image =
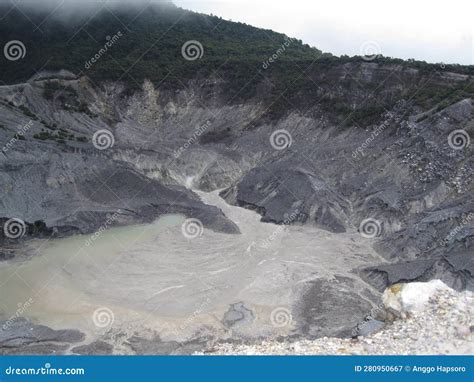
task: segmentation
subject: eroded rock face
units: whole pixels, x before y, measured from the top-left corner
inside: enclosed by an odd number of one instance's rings
[[[171,167],[164,164],[170,159],[170,152],[158,144],[157,151],[141,150],[140,137],[150,144],[158,143],[149,139],[153,131],[137,133],[144,127],[139,120],[133,121],[120,114],[110,102],[104,94],[93,88],[85,78],[80,79],[71,77],[58,76],[57,87],[64,89],[56,92],[51,100],[44,98],[44,88],[46,82],[40,77],[29,83],[17,86],[8,86],[0,88],[0,138],[3,145],[0,157],[0,180],[2,197],[0,205],[0,216],[5,221],[13,218],[22,220],[27,228],[25,237],[42,235],[49,236],[53,233],[57,236],[94,232],[112,217],[109,226],[148,222],[165,213],[179,213],[199,219],[206,226],[221,232],[238,233],[238,228],[215,208],[203,204],[196,195],[181,185],[179,175],[174,181]],[[78,103],[87,103],[90,107],[82,114],[67,103],[68,96],[73,98]],[[94,132],[106,130],[110,133],[101,143],[93,138]],[[144,97],[155,104],[157,95],[145,86]],[[37,222],[44,224],[41,230],[29,229]],[[149,172],[145,164],[154,163]],[[133,154],[128,153],[127,146],[133,150]],[[151,125],[144,130],[157,128]],[[66,102],[62,97],[63,93],[67,96]],[[147,121],[147,114],[142,117]]]
[[[359,272],[363,279],[381,292],[387,287],[402,282],[418,281],[425,282],[434,279],[440,279],[447,285],[456,290],[474,290],[472,275],[474,274],[472,256],[467,252],[459,254],[447,257],[436,258],[436,257],[405,262],[401,261],[393,264],[381,264],[376,266],[363,269]]]
[[[325,184],[313,169],[308,168],[303,164],[293,168],[296,162],[293,158],[272,163],[267,166],[257,167],[248,172],[237,185],[234,196],[225,198],[232,202],[234,198],[236,205],[257,210],[262,216],[262,221],[271,222],[279,224],[302,223],[312,224],[334,232],[345,232],[349,204],[344,198]],[[229,195],[230,191],[221,193],[225,197]]]
[[[46,225],[41,232],[52,233],[52,228],[57,236],[78,233],[92,233],[108,221],[108,226],[113,226],[153,221],[158,216],[165,213],[181,213],[190,217],[198,218],[210,228],[229,233],[238,233],[237,227],[223,216],[217,209],[205,205],[191,192],[180,186],[166,186],[137,172],[125,163],[116,163],[106,159],[96,160],[70,154],[67,158],[68,163],[75,166],[69,170],[67,164],[58,165],[53,158],[49,158],[42,163],[31,163],[28,167],[31,172],[30,176],[22,177],[25,169],[9,174],[2,173],[5,187],[18,188],[29,191],[23,193],[9,192],[4,196],[3,201],[5,207],[1,214],[7,218],[17,218],[29,223],[41,220]]]

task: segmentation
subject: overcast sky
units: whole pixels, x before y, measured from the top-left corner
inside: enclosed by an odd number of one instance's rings
[[[212,13],[223,18],[247,23],[256,26],[275,30],[300,39],[312,46],[337,55],[345,54],[356,55],[368,47],[380,49],[382,55],[403,58],[413,58],[433,62],[474,64],[474,42],[473,38],[474,12],[474,0],[427,1],[417,0],[351,0],[229,0],[173,0],[175,4],[184,8],[208,14]]]

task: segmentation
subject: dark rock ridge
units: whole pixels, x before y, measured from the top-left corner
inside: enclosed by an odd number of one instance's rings
[[[164,185],[139,173],[127,164],[105,158],[97,159],[93,157],[71,153],[52,152],[43,156],[43,161],[25,158],[23,162],[16,161],[17,167],[0,173],[2,183],[7,190],[2,199],[2,217],[22,219],[29,227],[25,230],[27,235],[34,236],[53,234],[57,236],[94,232],[104,225],[111,226],[148,222],[163,214],[179,213],[200,219],[205,225],[218,231],[237,234],[238,228],[224,216],[217,208],[205,205],[190,191],[179,185]],[[13,159],[7,158],[3,164],[3,169],[8,168],[8,162]],[[31,224],[40,220],[42,224]],[[15,192],[20,189],[28,192]],[[34,229],[35,225],[41,228]]]
[[[48,355],[52,354],[61,355],[68,354],[91,355],[110,355],[114,353],[113,340],[107,335],[84,345],[86,339],[85,334],[77,330],[54,330],[43,325],[38,325],[22,317],[16,317],[5,321],[0,320],[0,355]],[[145,355],[170,354],[188,354],[205,349],[208,345],[206,339],[198,339],[182,343],[171,341],[162,341],[158,336],[147,338],[133,335],[128,338],[124,332],[119,334],[124,337],[124,342],[129,349],[131,354]]]
[[[77,346],[71,349],[71,352],[75,354],[86,355],[109,355],[113,353],[113,346],[105,341],[98,340],[86,345]]]
[[[333,232],[346,232],[347,213],[350,207],[348,202],[339,194],[327,186],[325,182],[318,178],[316,172],[307,167],[304,163],[300,164],[295,154],[289,158],[252,169],[238,184],[232,196],[232,188],[220,193],[226,200],[242,207],[254,209],[262,215],[262,221],[279,224],[286,223],[306,223],[313,224]]]
[[[85,335],[77,330],[54,330],[42,325],[37,325],[23,318],[16,318],[5,321],[0,321],[0,355],[31,354],[62,354],[73,344],[81,342],[85,339]]]
[[[422,281],[428,281],[434,279],[440,279],[446,284],[457,290],[474,290],[474,284],[473,280],[474,270],[474,263],[472,260],[472,253],[467,252],[447,257],[437,257],[426,259],[380,265],[366,268],[361,271],[362,278],[379,290],[383,291],[386,285],[390,285],[403,282]]]

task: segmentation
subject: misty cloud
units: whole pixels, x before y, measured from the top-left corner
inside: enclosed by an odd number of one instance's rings
[[[0,4],[14,5],[20,8],[35,8],[40,9],[61,8],[65,7],[78,9],[89,8],[96,8],[105,5],[111,7],[120,6],[125,4],[129,6],[142,6],[150,4],[160,4],[172,3],[168,0],[0,0]]]
[[[168,0],[0,0],[0,18],[2,13],[6,13],[11,9],[17,8],[21,11],[26,11],[36,13],[43,19],[53,19],[65,24],[74,24],[83,22],[84,19],[92,16],[102,9],[105,9],[113,12],[125,8],[132,8],[138,14],[149,5],[173,6],[172,2]]]
[[[19,9],[36,10],[40,12],[47,12],[52,17],[61,17],[65,15],[84,14],[92,12],[96,12],[101,8],[106,8],[112,10],[119,8],[128,7],[142,8],[152,4],[170,5],[172,2],[168,0],[0,0],[0,5],[19,8]]]

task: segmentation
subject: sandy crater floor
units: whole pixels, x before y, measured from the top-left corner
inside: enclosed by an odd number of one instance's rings
[[[316,228],[297,226],[286,227],[260,222],[260,216],[252,211],[229,205],[215,193],[198,192],[205,203],[218,206],[241,229],[242,235],[228,235],[204,229],[202,235],[192,239],[186,238],[181,231],[184,217],[176,215],[163,216],[153,224],[107,229],[87,246],[88,235],[50,241],[37,240],[30,243],[30,250],[36,253],[34,257],[20,263],[4,263],[0,269],[2,308],[7,317],[13,315],[23,302],[32,301],[25,309],[23,315],[52,328],[77,328],[87,334],[87,341],[97,338],[110,329],[127,333],[156,332],[163,341],[184,341],[197,336],[232,337],[273,337],[294,333],[301,321],[301,310],[295,309],[295,305],[307,291],[311,281],[317,279],[337,281],[338,277],[353,278],[353,294],[371,288],[350,273],[351,269],[384,261],[371,249],[371,240],[362,237],[357,233],[334,234]],[[102,310],[102,316],[97,315],[98,308]]]

